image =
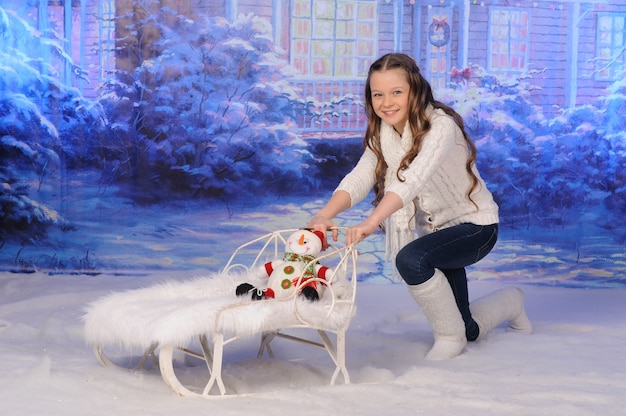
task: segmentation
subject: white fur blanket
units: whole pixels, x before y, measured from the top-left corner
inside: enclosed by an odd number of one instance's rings
[[[138,347],[145,349],[154,343],[184,347],[203,333],[209,336],[220,332],[226,336],[242,336],[301,325],[295,311],[312,327],[330,331],[347,328],[354,311],[347,303],[336,303],[331,312],[331,297],[328,292],[318,302],[311,302],[300,297],[288,300],[274,300],[252,301],[247,297],[236,297],[235,290],[240,282],[249,282],[259,287],[264,287],[257,279],[241,274],[216,273],[206,277],[183,281],[167,281],[150,287],[110,294],[90,303],[83,317],[85,340],[92,345],[107,346],[116,345],[127,348]],[[349,294],[343,289],[344,297]]]

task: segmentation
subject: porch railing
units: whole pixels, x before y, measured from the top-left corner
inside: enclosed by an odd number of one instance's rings
[[[307,112],[297,117],[298,130],[302,133],[313,133],[317,132],[354,134],[359,135],[363,133],[367,122],[363,107],[364,80],[335,80],[331,79],[317,80],[311,80],[295,79],[290,82],[301,91],[301,95],[312,103],[309,107]]]

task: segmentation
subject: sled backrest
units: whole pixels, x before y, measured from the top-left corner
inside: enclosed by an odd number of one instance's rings
[[[305,269],[317,262],[333,270],[324,280],[316,277],[307,279],[309,283],[313,279],[326,288],[322,297],[325,303],[329,305],[326,312],[328,317],[341,308],[341,313],[349,316],[353,315],[355,306],[357,277],[357,252],[353,245],[336,248],[330,245],[327,250],[319,255],[315,259],[305,266]],[[268,261],[282,257],[283,252],[284,254],[287,237],[299,229],[284,229],[268,233],[241,245],[233,253],[223,269],[224,272],[233,272],[240,271],[247,272],[264,264]],[[293,300],[305,283],[300,275],[295,285],[297,289],[292,296],[282,300]],[[304,325],[308,324],[307,320],[298,310],[298,302],[296,302],[296,314],[298,318]]]
[[[269,261],[278,258],[283,251],[286,244],[286,237],[298,229],[286,229],[284,230],[279,230],[266,234],[241,245],[234,251],[222,271],[229,272],[241,269],[248,271]]]

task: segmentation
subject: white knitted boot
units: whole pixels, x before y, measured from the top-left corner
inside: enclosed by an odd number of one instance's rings
[[[474,319],[477,323],[480,330],[478,339],[483,337],[502,322],[509,321],[509,331],[528,333],[532,333],[532,325],[525,312],[524,305],[524,295],[521,289],[515,287],[500,289],[471,302],[470,307],[471,312]]]
[[[433,331],[435,341],[433,346],[425,357],[430,360],[443,360],[453,358],[460,354],[467,342],[465,334],[465,326],[450,286],[442,271],[436,269],[434,276],[427,281],[419,285],[409,285],[408,290],[423,311]]]

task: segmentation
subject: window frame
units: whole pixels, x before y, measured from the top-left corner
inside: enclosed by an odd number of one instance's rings
[[[116,27],[115,29],[116,17],[115,0],[103,0],[98,3],[98,20],[99,24],[98,31],[98,37],[99,41],[98,46],[98,81],[103,84],[115,80],[115,63],[116,59],[115,55],[116,47]]]
[[[489,71],[496,72],[509,73],[522,72],[528,68],[531,42],[530,32],[531,28],[531,14],[529,10],[524,8],[500,7],[490,7],[489,13],[488,40],[487,67]],[[506,25],[495,21],[496,18],[495,13],[507,13],[511,17],[517,16],[520,23],[525,19],[525,24],[511,25],[511,19],[509,19]],[[498,55],[501,61],[506,52],[507,66],[502,65],[494,66],[494,55]],[[497,45],[494,43],[498,40],[506,43],[504,52],[495,51]],[[496,38],[497,29],[508,32],[508,36]],[[511,31],[519,31],[518,36],[511,36]],[[513,58],[517,58],[517,64],[511,65]],[[511,44],[519,44],[514,48]],[[523,46],[524,50],[520,51]]]
[[[300,78],[352,78],[366,76],[369,66],[376,58],[378,51],[378,2],[374,0],[292,0],[292,15],[290,21],[290,63],[298,69]],[[343,17],[340,13],[351,8],[351,15]]]
[[[595,64],[594,71],[596,81],[615,81],[619,79],[626,69],[626,13],[610,13],[598,13],[597,17],[596,32]],[[610,44],[603,43],[602,23],[602,19],[611,18],[610,40]],[[618,30],[616,30],[616,21],[621,18],[621,45],[616,45],[615,41]],[[610,52],[604,58],[602,55],[602,49],[609,48]],[[616,55],[619,49],[620,53]],[[602,74],[606,71],[606,75]]]

